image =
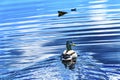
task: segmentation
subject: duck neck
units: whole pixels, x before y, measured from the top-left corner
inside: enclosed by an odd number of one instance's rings
[[[67,51],[72,50],[72,48],[70,44],[66,44],[66,47]]]

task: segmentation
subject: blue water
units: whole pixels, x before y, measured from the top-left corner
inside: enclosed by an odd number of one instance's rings
[[[1,0],[0,5],[0,80],[120,80],[120,1],[118,0],[72,0],[74,1],[66,0],[27,0]],[[77,45],[73,49],[77,52],[79,56],[77,59],[74,69],[65,68],[60,59],[60,56],[65,48],[65,44],[68,39],[72,41]],[[69,13],[63,16],[59,17],[57,11],[65,11]],[[77,8],[77,11],[69,11],[73,8]]]

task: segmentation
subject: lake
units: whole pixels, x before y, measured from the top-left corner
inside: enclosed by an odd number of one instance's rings
[[[67,0],[57,0],[59,1],[54,0],[50,1],[51,0],[2,0],[0,4],[0,43],[0,80],[120,80],[120,0],[113,1],[115,0],[77,0],[73,1]],[[72,68],[66,67],[62,62],[60,58],[61,55],[66,48],[66,41],[70,40],[77,45],[72,48],[77,52],[78,56],[76,62]],[[68,13],[62,16],[58,16],[58,11],[63,11]],[[77,9],[74,11],[70,9]]]

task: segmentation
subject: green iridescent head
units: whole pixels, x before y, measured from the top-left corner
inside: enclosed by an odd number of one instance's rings
[[[66,41],[66,47],[67,51],[72,50],[72,46],[77,46],[71,41]]]

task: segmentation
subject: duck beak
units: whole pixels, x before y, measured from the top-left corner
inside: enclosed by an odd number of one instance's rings
[[[76,44],[72,43],[72,46],[76,46]]]

